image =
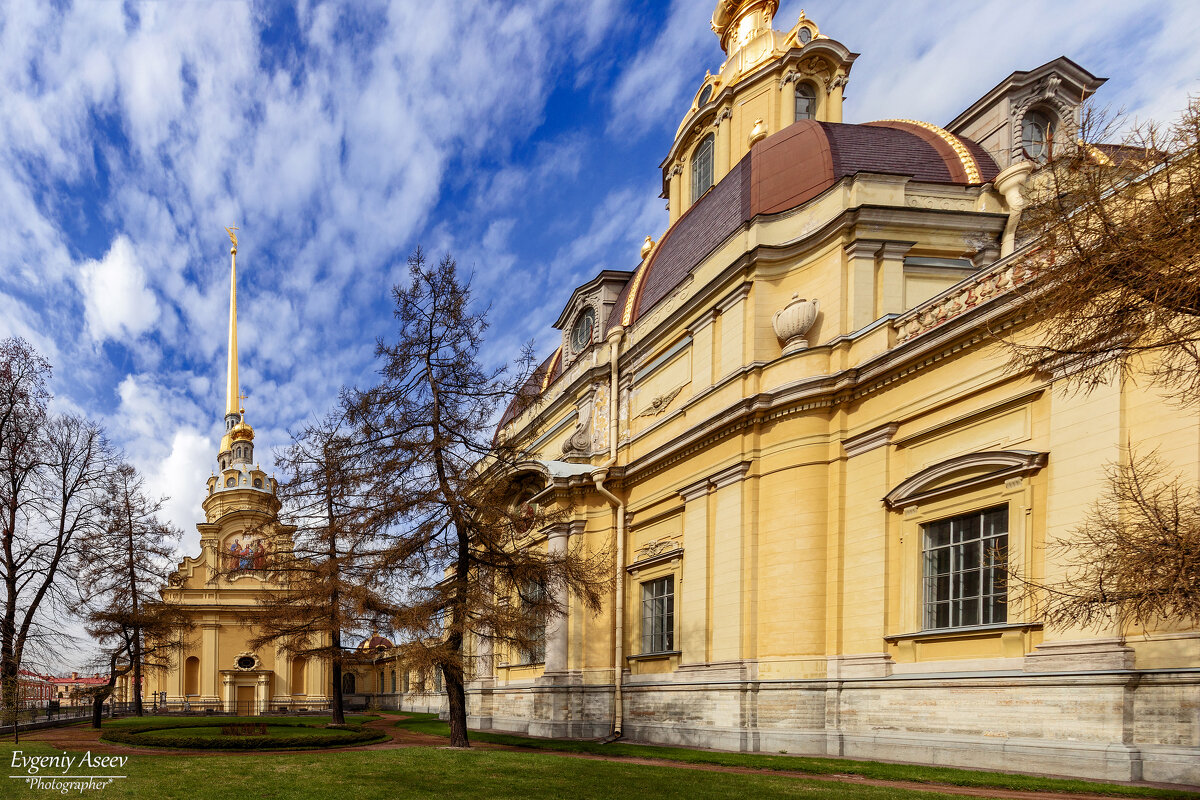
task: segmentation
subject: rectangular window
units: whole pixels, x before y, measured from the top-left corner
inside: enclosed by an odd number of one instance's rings
[[[642,653],[668,652],[674,650],[674,598],[673,575],[642,583]]]
[[[531,647],[527,649],[521,649],[518,654],[518,664],[525,665],[543,663],[545,659],[545,622],[543,618],[533,632]],[[545,598],[545,586],[540,583],[529,583],[519,595],[520,601],[530,615],[541,612],[540,607]]]
[[[924,525],[924,586],[925,629],[955,628],[1003,623],[1007,621],[1005,581],[1007,558],[1008,507],[1001,506]]]

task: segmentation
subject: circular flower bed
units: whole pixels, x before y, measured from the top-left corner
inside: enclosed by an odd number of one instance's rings
[[[100,737],[103,741],[137,746],[188,749],[245,750],[314,749],[360,745],[381,741],[389,737],[386,732],[353,725],[331,727],[298,720],[277,719],[265,720],[248,725],[223,723],[218,719],[162,721],[106,729]]]

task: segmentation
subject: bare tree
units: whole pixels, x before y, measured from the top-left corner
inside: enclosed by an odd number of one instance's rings
[[[99,526],[103,483],[113,455],[100,429],[92,423],[69,415],[55,417],[47,413],[49,365],[24,339],[0,340],[0,577],[5,591],[0,619],[0,695],[6,714],[16,714],[19,698],[19,671],[30,654],[49,655],[65,635],[57,621],[68,607],[77,565],[76,546]]]
[[[1050,581],[1033,579],[1027,574],[1015,574],[1010,581],[1010,602],[1024,603],[1049,626],[1061,628],[1075,626],[1088,627],[1105,622],[1147,628],[1166,619],[1200,624],[1200,489],[1179,475],[1172,473],[1155,453],[1139,457],[1130,451],[1128,462],[1108,468],[1108,487],[1076,529],[1047,543],[1047,561],[1063,566],[1063,577]]]
[[[379,385],[350,398],[351,417],[374,452],[377,475],[390,482],[384,494],[393,519],[390,543],[381,556],[380,567],[399,593],[400,602],[386,609],[394,629],[402,633],[401,654],[410,667],[440,669],[446,683],[452,746],[467,747],[464,652],[469,639],[489,638],[529,652],[538,649],[548,615],[562,611],[560,598],[574,592],[590,609],[599,609],[604,567],[574,547],[559,555],[525,543],[526,533],[548,522],[545,513],[516,494],[510,480],[522,453],[492,438],[498,411],[519,394],[532,365],[528,350],[513,375],[504,367],[490,370],[481,365],[479,353],[486,324],[485,315],[471,311],[471,294],[450,255],[431,268],[419,248],[409,259],[409,285],[394,287],[396,337],[393,343],[380,342],[376,351],[382,362]]]
[[[279,491],[287,518],[297,526],[291,550],[278,549],[267,571],[276,588],[262,597],[252,647],[278,643],[292,656],[329,661],[332,668],[333,723],[344,724],[344,698],[342,676],[345,666],[356,661],[358,653],[346,646],[346,636],[369,626],[373,608],[384,602],[376,591],[375,532],[382,516],[374,491],[378,483],[365,447],[343,424],[340,414],[330,414],[297,434],[278,462],[287,476]]]
[[[182,533],[159,518],[166,500],[149,496],[143,478],[131,464],[120,463],[108,472],[102,508],[103,527],[80,542],[80,584],[83,591],[82,611],[89,633],[98,640],[109,660],[110,681],[104,696],[110,694],[118,676],[130,674],[134,714],[143,716],[143,676],[149,670],[166,669],[183,646],[190,626],[172,606],[161,602],[158,594],[173,566],[174,543]],[[104,697],[92,698],[97,709]]]
[[[1115,376],[1146,375],[1186,404],[1200,401],[1200,141],[1200,101],[1193,99],[1179,121],[1169,126],[1147,123],[1134,127],[1120,145],[1103,144],[1122,120],[1090,112],[1085,115],[1077,143],[1057,147],[1048,162],[1031,176],[1018,234],[1027,246],[1017,259],[1039,276],[1025,288],[1027,308],[1038,322],[1033,340],[1013,346],[1013,366],[1020,369],[1069,366],[1070,381],[1084,388]]]

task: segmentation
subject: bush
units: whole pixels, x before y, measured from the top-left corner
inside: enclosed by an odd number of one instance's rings
[[[221,726],[223,735],[230,728],[262,727],[263,734],[246,735],[242,734],[215,736],[188,735],[187,728],[213,728],[211,721],[195,720],[169,724],[157,723],[127,726],[117,729],[105,729],[100,738],[105,741],[136,746],[191,749],[237,750],[312,749],[348,746],[377,742],[387,738],[386,732],[349,726],[345,729],[331,730],[297,722],[270,722],[270,727],[308,728],[313,733],[300,736],[285,736],[271,735],[266,723],[258,723]]]

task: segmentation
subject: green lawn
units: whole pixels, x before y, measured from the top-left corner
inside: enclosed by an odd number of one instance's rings
[[[1112,795],[1117,797],[1200,798],[1200,793],[1108,784],[1079,780],[1050,778],[949,768],[825,758],[708,751],[685,748],[623,743],[603,744],[593,741],[541,739],[514,735],[471,731],[468,736],[472,741],[492,743],[546,751],[595,754],[613,757],[636,757],[688,763],[802,772],[812,774],[839,774],[858,775],[873,779],[945,784],[968,787],[1068,793],[1077,792]],[[448,723],[439,722],[435,714],[412,714],[396,725],[413,731],[449,737]]]
[[[361,800],[393,800],[408,798],[489,798],[523,800],[534,798],[569,798],[576,800],[623,798],[775,798],[801,797],[816,800],[947,800],[947,795],[803,780],[773,775],[743,775],[562,757],[532,752],[411,748],[404,749],[329,753],[313,752],[280,754],[192,756],[132,755],[123,769],[99,773],[129,775],[100,792],[85,792],[83,796],[164,800],[225,800],[231,797],[251,797],[257,800],[324,800],[331,797]],[[23,780],[7,779],[0,786],[0,798],[47,797],[46,790],[31,791]],[[25,755],[57,755],[61,752],[38,743],[18,745]],[[9,775],[13,774],[11,743],[2,743],[0,753]],[[73,774],[92,774],[75,767]]]

